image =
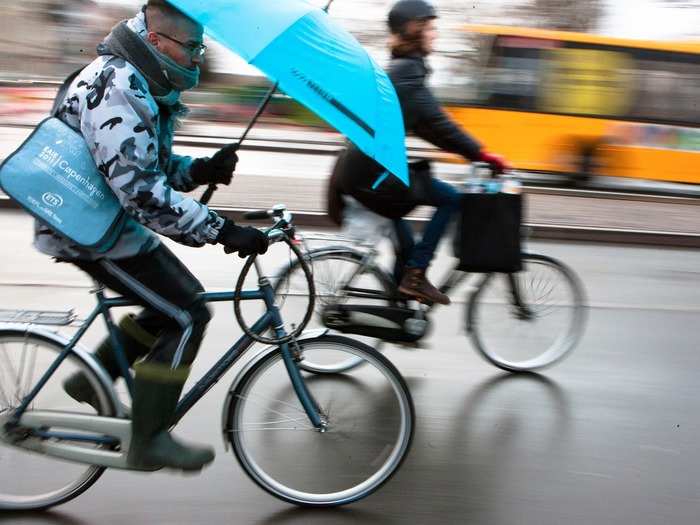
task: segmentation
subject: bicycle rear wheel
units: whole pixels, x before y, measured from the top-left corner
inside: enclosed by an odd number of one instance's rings
[[[583,331],[586,311],[583,288],[573,271],[557,260],[541,255],[523,254],[523,270],[515,274],[490,274],[485,276],[474,294],[470,297],[467,318],[467,328],[473,342],[483,357],[500,368],[513,372],[537,370],[552,365],[570,353],[579,341]],[[514,299],[512,282],[517,287],[520,304]]]
[[[318,404],[326,427],[322,432],[311,425],[292,386],[280,350],[271,351],[254,363],[231,388],[226,431],[234,451],[243,468],[255,483],[276,497],[301,506],[335,506],[354,502],[374,492],[397,471],[410,448],[414,425],[414,408],[409,391],[401,375],[386,358],[366,345],[343,336],[322,336],[317,338],[299,341],[299,348],[304,357],[319,358],[332,354],[339,360],[354,357],[362,360],[363,365],[343,374],[303,374],[305,384]]]
[[[363,253],[350,249],[321,249],[306,253],[306,259],[312,271],[316,296],[314,315],[306,329],[325,327],[322,321],[323,310],[333,304],[386,304],[386,301],[348,296],[345,291],[348,286],[358,289],[372,290],[387,297],[391,296],[393,288],[391,280],[382,270],[373,264],[362,267]],[[294,319],[308,302],[309,284],[298,260],[284,269],[277,278],[274,284],[275,297],[286,323]],[[299,365],[305,370],[317,373],[339,373],[352,369],[363,361],[348,355],[348,359],[341,362],[317,361],[307,358]],[[383,342],[366,338],[377,349]]]
[[[74,463],[46,456],[11,445],[10,440],[13,435],[6,435],[4,428],[7,418],[40,379],[62,350],[61,346],[49,337],[23,330],[1,330],[0,335],[0,473],[0,510],[32,510],[45,509],[68,501],[76,497],[92,486],[104,472],[104,468]],[[63,391],[62,382],[71,374],[78,371],[84,373],[92,385],[99,403],[99,415],[109,416],[114,414],[115,409],[109,396],[101,383],[89,367],[78,354],[71,352],[31,404],[28,410],[53,410],[95,414],[95,410],[88,405],[76,402]],[[96,445],[75,442],[75,446],[95,448]]]

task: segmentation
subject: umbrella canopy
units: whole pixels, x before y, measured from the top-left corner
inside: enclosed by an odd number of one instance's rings
[[[203,25],[210,36],[242,57],[278,83],[282,90],[314,112],[342,133],[367,155],[373,158],[391,173],[408,185],[408,176],[403,119],[397,95],[389,78],[351,34],[331,20],[322,9],[305,0],[168,0],[176,7]]]

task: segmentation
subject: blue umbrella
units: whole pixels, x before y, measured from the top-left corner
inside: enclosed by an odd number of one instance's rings
[[[397,95],[387,75],[349,33],[331,20],[322,9],[305,0],[168,0],[176,7],[203,25],[210,36],[242,57],[279,84],[284,92],[303,104],[345,135],[365,153],[408,185],[408,175],[403,120]]]

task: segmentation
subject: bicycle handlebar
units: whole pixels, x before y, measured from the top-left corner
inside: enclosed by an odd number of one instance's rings
[[[283,241],[287,237],[287,233],[283,230],[278,228],[273,228],[266,231],[270,244],[272,244]]]
[[[467,176],[460,183],[460,187],[464,187],[463,191],[467,193],[521,193],[521,183],[514,178],[513,170],[505,171],[499,174],[492,168],[490,164],[483,162],[473,162],[467,168]]]
[[[498,178],[502,175],[506,175],[508,173],[504,173],[500,175],[493,169],[489,163],[485,162],[478,161],[476,162],[472,162],[467,165],[467,179],[472,178],[479,178],[478,176],[480,171],[488,171],[488,178],[492,178],[494,179]]]
[[[254,210],[243,214],[245,219],[254,220],[266,218],[271,218],[274,224],[270,229],[262,230],[267,234],[271,244],[285,240],[285,238],[293,239],[295,236],[295,229],[293,223],[293,215],[289,212],[284,204],[278,204],[269,210]]]
[[[265,219],[272,216],[273,210],[256,210],[243,213],[243,218],[247,220],[256,220]]]

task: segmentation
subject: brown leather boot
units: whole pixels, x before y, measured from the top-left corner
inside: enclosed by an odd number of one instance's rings
[[[427,280],[425,274],[427,269],[419,268],[406,268],[403,277],[399,286],[399,292],[416,298],[440,304],[447,305],[451,302],[448,296],[441,292]]]

